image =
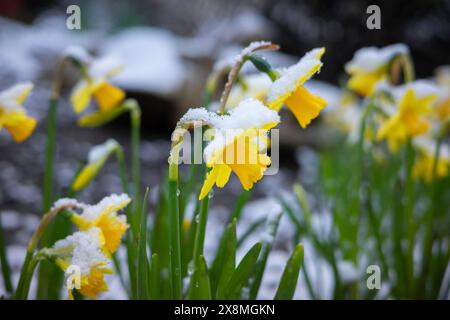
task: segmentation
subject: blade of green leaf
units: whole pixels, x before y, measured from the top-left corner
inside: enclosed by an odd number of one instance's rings
[[[1,215],[0,218],[0,261],[3,278],[4,284],[5,284],[5,288],[8,293],[12,293],[13,290],[12,285],[10,268],[6,252],[6,244],[4,238],[2,225],[1,220]]]
[[[304,253],[304,249],[303,244],[298,244],[294,250],[287,263],[284,270],[277,290],[274,299],[277,300],[292,300],[297,284],[299,274],[303,261]]]
[[[197,265],[191,278],[191,282],[188,294],[188,298],[192,300],[211,300],[211,293],[210,282],[207,267],[206,261],[203,255],[198,257],[196,264]]]
[[[160,276],[159,261],[158,254],[154,253],[151,258],[150,276],[150,280],[149,293],[151,299],[156,299],[154,300],[160,299]]]
[[[254,271],[256,266],[260,251],[261,251],[262,244],[258,242],[249,250],[243,258],[234,272],[224,291],[223,296],[221,293],[218,297],[218,299],[240,299],[242,289],[247,282]]]

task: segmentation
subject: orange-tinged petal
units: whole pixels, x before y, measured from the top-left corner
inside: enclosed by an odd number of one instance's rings
[[[348,81],[347,86],[352,90],[363,96],[367,96],[373,93],[377,82],[383,78],[383,74],[378,73],[355,72]]]
[[[327,102],[320,97],[312,94],[306,89],[302,85],[286,100],[286,104],[291,111],[294,115],[302,128],[304,128],[314,119],[319,115],[321,110],[326,106]]]
[[[95,98],[101,111],[108,111],[119,105],[125,97],[124,91],[117,87],[108,83],[108,82],[104,81],[97,87],[94,93]]]
[[[16,142],[22,142],[28,138],[31,135],[35,128],[37,123],[36,119],[35,119],[31,117],[25,117],[25,119],[14,125],[5,125],[5,127],[10,133],[13,138]]]

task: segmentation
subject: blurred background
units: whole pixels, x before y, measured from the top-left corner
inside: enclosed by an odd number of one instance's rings
[[[281,52],[266,55],[274,66],[285,66],[295,62],[309,49],[320,46],[326,46],[323,71],[314,79],[339,86],[345,81],[344,64],[351,59],[356,50],[365,46],[382,46],[400,42],[407,44],[411,49],[418,77],[431,77],[438,66],[450,63],[448,51],[450,36],[450,1],[429,0],[386,1],[379,4],[381,11],[381,30],[368,30],[366,26],[366,9],[373,1],[228,0],[156,0],[114,1],[110,0],[84,1],[49,1],[1,0],[0,5],[0,91],[19,81],[34,81],[35,89],[25,105],[31,114],[39,119],[38,129],[30,139],[18,147],[5,132],[0,133],[0,210],[10,249],[21,254],[13,255],[13,264],[18,265],[30,233],[36,225],[41,206],[41,187],[46,124],[45,120],[52,78],[58,57],[65,48],[71,45],[79,45],[100,56],[110,54],[120,56],[125,63],[125,70],[114,81],[140,102],[143,111],[142,180],[155,194],[166,167],[170,134],[178,118],[190,107],[200,105],[205,80],[215,61],[236,54],[252,40],[270,40],[281,45]],[[58,185],[67,188],[79,163],[84,162],[91,147],[113,136],[128,150],[129,119],[125,116],[100,129],[81,129],[76,126],[76,117],[68,102],[68,93],[79,77],[77,71],[68,69],[65,76],[63,98],[59,107],[59,119],[56,176]],[[308,167],[315,159],[314,149],[320,146],[321,134],[314,125],[304,131],[300,131],[291,115],[285,112],[281,138],[281,172],[265,179],[257,186],[256,195],[269,195],[284,189],[290,189],[292,181],[308,179]],[[108,163],[106,170],[80,197],[85,202],[95,202],[108,193],[121,192],[116,163]],[[230,188],[225,188],[214,204],[216,211],[224,210],[226,203],[240,192],[240,184],[233,180]],[[75,3],[81,7],[81,30],[66,29],[67,7]]]

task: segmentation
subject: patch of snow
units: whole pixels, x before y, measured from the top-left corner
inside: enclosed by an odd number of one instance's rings
[[[156,28],[146,27],[134,27],[126,30],[109,38],[101,47],[101,53],[116,56],[126,62],[124,70],[115,79],[115,83],[126,90],[137,91],[165,96],[172,96],[178,92],[186,79],[186,70],[177,47],[176,38],[174,35],[167,31]]]

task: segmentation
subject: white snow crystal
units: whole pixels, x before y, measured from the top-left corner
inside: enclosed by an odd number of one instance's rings
[[[89,63],[92,61],[92,57],[83,47],[77,46],[69,46],[64,50],[63,55],[63,56],[68,57],[70,57],[76,60],[80,61],[84,63]]]
[[[319,53],[324,48],[317,48],[312,50],[307,53],[300,59],[298,63],[286,69],[279,71],[283,75],[274,82],[269,91],[267,98],[268,104],[274,101],[281,96],[291,91],[294,91],[300,83],[299,84],[299,80],[306,75],[313,69],[319,66],[319,70],[316,72],[319,72],[322,65],[322,63],[318,57]],[[309,79],[312,75],[305,80],[305,81]]]
[[[70,264],[79,267],[82,275],[87,275],[90,273],[91,267],[103,264],[109,261],[102,251],[100,242],[101,236],[101,229],[94,227],[86,231],[80,231],[73,234],[62,240],[57,241],[52,248],[59,249],[69,248],[73,250],[70,257]]]
[[[33,86],[32,82],[23,82],[15,85],[1,92],[0,93],[0,107],[3,111],[8,113],[11,112],[24,112],[23,106],[19,105],[16,99],[24,92],[28,91],[28,92],[32,90]]]
[[[88,155],[88,161],[89,163],[93,163],[102,159],[110,154],[117,147],[118,143],[113,139],[108,139],[105,143],[95,146],[91,149]]]
[[[83,204],[79,203],[76,199],[68,198],[62,198],[53,203],[52,209],[60,208],[65,207],[80,207],[84,206]]]
[[[131,200],[127,194],[122,194],[120,195],[113,194],[104,198],[98,203],[96,205],[88,206],[85,208],[81,216],[88,221],[95,221],[103,212],[109,208],[114,208],[121,207],[125,202],[125,204],[131,201]],[[126,215],[121,215],[120,218],[122,219],[126,219]]]

